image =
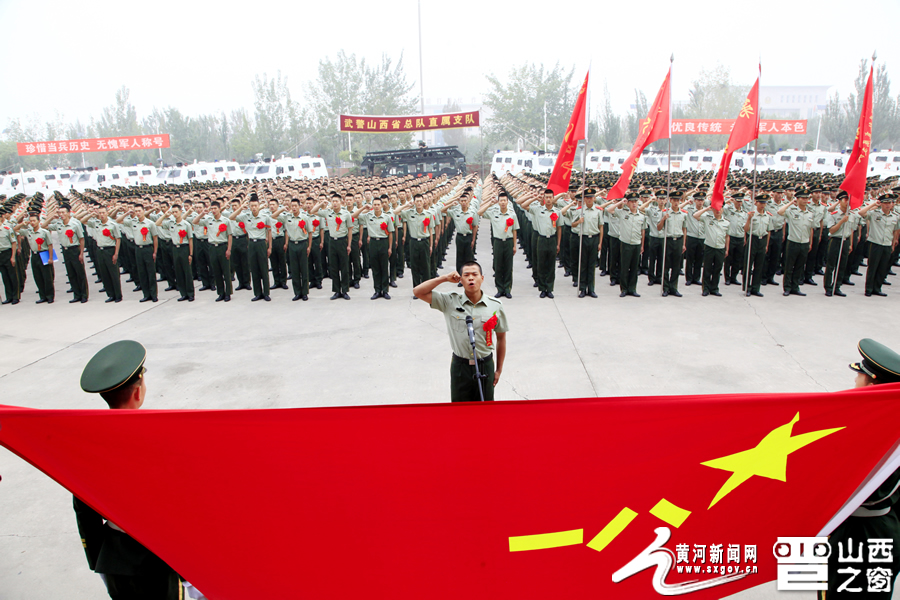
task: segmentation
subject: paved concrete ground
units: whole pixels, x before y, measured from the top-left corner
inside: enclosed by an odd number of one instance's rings
[[[160,292],[160,302],[138,304],[140,294],[127,291],[123,303],[108,304],[93,284],[90,303],[69,305],[62,265],[56,271],[57,302],[50,306],[33,304],[37,297],[30,275],[22,304],[0,307],[0,403],[40,408],[104,408],[101,398],[81,392],[78,380],[83,366],[99,348],[117,339],[137,339],[149,349],[147,409],[296,407],[449,401],[449,349],[442,316],[411,296],[410,272],[391,293],[394,299],[370,301],[372,280],[363,280],[361,290],[351,290],[352,301],[330,301],[329,280],[305,302],[291,302],[292,291],[275,290],[270,303],[250,303],[250,292],[238,292],[231,303],[214,303],[214,293],[198,293],[195,303],[176,303],[176,292]],[[898,306],[896,298],[864,298],[860,285],[845,288],[848,298],[826,298],[821,287],[805,288],[809,297],[783,297],[779,290],[762,288],[767,297],[746,299],[735,286],[722,286],[723,298],[702,298],[698,287],[682,288],[685,298],[660,298],[658,286],[638,285],[642,297],[620,299],[607,280],[598,280],[599,299],[580,299],[558,269],[554,300],[538,298],[520,250],[515,257],[514,298],[504,301],[510,320],[508,359],[496,395],[499,400],[701,393],[834,391],[850,387],[854,379],[846,364],[855,358],[858,338],[872,337],[894,347],[900,346],[900,322],[892,316]],[[64,599],[86,600],[106,597],[99,578],[88,570],[75,525],[70,493],[4,449],[0,451],[0,600]],[[493,292],[489,239],[481,235],[478,257],[486,267],[486,291]],[[772,585],[740,595],[746,598],[772,598]]]

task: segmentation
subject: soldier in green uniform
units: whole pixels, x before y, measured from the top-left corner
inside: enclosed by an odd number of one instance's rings
[[[559,252],[561,241],[562,231],[558,224],[559,214],[555,208],[556,201],[551,190],[545,189],[543,196],[543,205],[538,201],[542,199],[536,194],[530,196],[522,202],[521,207],[531,214],[535,240],[534,260],[533,264],[541,298],[553,298],[555,278],[556,258]]]
[[[704,242],[704,250],[702,282],[702,296],[721,296],[718,285],[724,261],[728,253],[729,238],[728,234],[729,222],[724,217],[722,210],[714,210],[711,205],[703,208],[693,213],[694,219],[703,221],[705,237]]]
[[[324,238],[322,223],[316,215],[318,211],[314,209],[319,204],[312,196],[305,198],[304,205],[304,211],[310,217],[307,223],[309,230],[309,240],[310,248],[308,269],[310,277],[310,287],[314,287],[317,289],[322,289],[323,274],[322,253]]]
[[[177,289],[174,264],[174,250],[170,231],[168,227],[161,227],[157,225],[157,249],[156,268],[160,276],[159,282],[165,281],[168,284],[164,291],[172,291]],[[159,210],[150,214],[149,218],[157,224],[162,217],[163,219],[170,209],[169,202],[161,202]]]
[[[846,297],[840,288],[848,276],[847,271],[848,259],[853,247],[853,234],[859,226],[860,219],[857,211],[851,211],[849,207],[849,196],[844,190],[839,195],[839,209],[826,214],[823,225],[828,233],[828,243],[824,284],[826,296],[833,296]]]
[[[351,240],[348,264],[350,276],[350,285],[355,289],[359,289],[362,276],[362,267],[361,258],[363,238],[361,224],[359,218],[352,215],[364,205],[357,196],[351,193],[344,199],[343,203],[346,210],[351,213],[351,221],[348,234]]]
[[[783,268],[783,296],[795,295],[804,296],[807,295],[800,291],[800,284],[804,281],[806,261],[811,247],[811,234],[815,217],[814,212],[808,209],[808,203],[809,193],[799,191],[791,201],[781,206],[777,211],[778,215],[784,216],[788,225],[787,243]]]
[[[184,591],[179,575],[162,560],[122,530],[118,525],[107,519],[77,497],[72,497],[79,532],[90,569],[102,577],[112,600],[179,600],[184,597]],[[109,345],[97,352],[84,369],[81,378],[81,388],[87,393],[99,393],[111,409],[138,409],[143,405],[146,393],[145,372],[146,349],[139,343],[127,339]]]
[[[57,236],[61,247],[68,280],[74,297],[69,303],[87,303],[89,294],[84,264],[84,233],[82,224],[72,217],[68,205],[61,205],[49,213],[43,224],[46,229],[57,232]]]
[[[207,232],[207,245],[211,270],[217,294],[216,302],[229,302],[233,292],[231,275],[232,271],[231,264],[233,237],[233,221],[223,215],[221,211],[221,205],[219,201],[211,201],[210,206],[210,215],[201,214],[202,223]]]
[[[682,192],[675,190],[668,195],[670,205],[669,209],[663,211],[662,215],[657,227],[665,235],[664,262],[662,274],[663,296],[683,297],[678,288],[683,254],[685,250],[687,235],[686,225],[688,218],[687,211],[680,208]]]
[[[775,275],[779,273],[782,253],[784,247],[785,233],[785,218],[783,213],[779,212],[781,208],[785,205],[784,198],[784,190],[779,188],[772,191],[772,198],[769,202],[768,206],[768,210],[770,214],[770,231],[769,248],[767,254],[766,278],[763,285],[777,285],[774,279]]]
[[[468,194],[464,193],[460,198],[452,200],[445,204],[441,210],[449,215],[456,231],[456,271],[460,272],[463,264],[474,260],[474,250],[480,215],[472,206]]]
[[[729,251],[723,266],[725,285],[738,285],[737,275],[744,272],[745,263],[744,250],[745,223],[749,217],[748,212],[744,210],[744,195],[741,191],[731,195],[731,203],[723,206],[723,214],[729,222]],[[742,276],[743,282],[747,281],[746,276]]]
[[[283,250],[290,268],[292,285],[294,293],[293,301],[308,301],[309,283],[309,258],[310,250],[309,226],[310,216],[301,210],[301,201],[297,198],[293,198],[290,202],[290,213],[281,213],[278,218],[284,229],[284,243]]]
[[[108,217],[107,208],[102,206],[82,218],[82,222],[86,224],[89,230],[93,232],[95,247],[95,264],[97,273],[108,297],[105,303],[122,301],[121,282],[121,277],[118,265],[118,261],[121,248],[121,230],[120,225]]]
[[[648,277],[648,287],[662,283],[663,251],[664,234],[659,225],[665,206],[665,200],[648,193],[648,196],[640,208],[646,218],[646,251],[642,256],[642,268],[646,269]]]
[[[6,298],[1,304],[18,304],[20,293],[18,277],[16,266],[18,244],[16,232],[6,219],[10,212],[5,209],[0,209],[0,277],[2,277]]]
[[[705,193],[698,192],[692,195],[693,204],[688,203],[685,210],[688,217],[685,221],[686,234],[685,253],[685,285],[701,285],[702,270],[704,250],[705,232],[702,220],[694,219],[693,215],[704,207]]]
[[[882,573],[887,580],[887,593],[875,595],[890,597],[890,584],[900,569],[900,519],[895,508],[900,496],[900,469],[892,473],[849,517],[835,528],[829,537],[831,552],[828,562],[828,590],[817,593],[820,600],[847,597],[873,597],[871,593],[847,593],[852,587],[867,591],[868,570],[873,569],[883,569]],[[900,355],[874,340],[864,338],[857,344],[862,360],[848,366],[857,373],[854,388],[900,382]],[[889,544],[884,552],[872,552],[871,542],[885,541]],[[853,578],[854,570],[856,577],[846,592],[838,593],[838,589]],[[840,557],[859,556],[859,560],[852,563],[840,562]],[[853,571],[848,572],[847,567],[853,567]]]
[[[519,229],[519,222],[518,217],[514,210],[510,207],[508,194],[504,191],[500,191],[495,199],[483,202],[478,211],[479,216],[487,214],[491,227],[493,258],[493,266],[495,285],[497,289],[496,298],[504,297],[511,298],[511,289],[513,282],[513,258],[516,252],[517,233]]]
[[[476,363],[482,376],[484,401],[494,400],[494,389],[500,378],[505,360],[508,325],[502,302],[487,295],[481,289],[484,278],[480,265],[473,261],[464,265],[462,275],[455,271],[427,281],[415,287],[413,291],[416,296],[444,314],[453,354],[451,361],[451,402],[480,401],[478,382],[475,377]],[[433,290],[444,282],[455,283],[463,282],[463,292],[438,292]],[[466,316],[472,317],[477,356],[473,356],[466,323]],[[494,361],[494,350],[496,350],[496,368]]]
[[[54,275],[53,268],[53,248],[49,230],[41,227],[38,213],[34,212],[30,214],[28,221],[16,226],[16,230],[24,228],[24,236],[30,248],[32,273],[38,290],[39,296],[38,304],[44,303],[53,304],[55,297]],[[46,265],[43,261],[46,256]]]
[[[640,258],[644,249],[646,216],[638,211],[638,193],[630,192],[623,198],[605,209],[618,223],[620,263],[620,297],[632,296],[640,297],[636,290],[638,276],[640,269]],[[627,204],[627,208],[622,207]]]
[[[250,279],[249,254],[249,241],[246,223],[241,217],[241,212],[239,208],[242,204],[243,200],[241,195],[241,199],[231,199],[231,211],[224,215],[236,223],[236,227],[231,228],[232,236],[232,252],[231,263],[232,275],[237,275],[238,286],[233,290],[251,290]]]
[[[158,248],[158,232],[155,222],[146,217],[143,206],[137,205],[133,211],[129,211],[124,215],[117,218],[117,222],[131,228],[136,248],[136,259],[139,282],[143,297],[139,302],[158,301],[157,292],[156,263]]]
[[[421,194],[415,194],[413,198],[414,208],[404,208],[402,213],[410,239],[410,266],[412,271],[413,285],[417,286],[426,281],[430,272],[430,256],[434,231],[430,216],[424,212],[424,200]]]
[[[248,260],[254,297],[250,301],[257,301],[261,300],[270,301],[270,285],[268,263],[268,258],[271,254],[272,239],[271,235],[272,219],[266,215],[260,212],[260,203],[256,193],[251,193],[248,199],[235,210],[229,218],[243,224],[248,240]],[[249,212],[245,210],[249,205]]]
[[[381,198],[376,198],[372,200],[371,212],[366,212],[360,215],[360,220],[367,233],[369,248],[369,257],[375,294],[370,298],[374,300],[380,297],[389,300],[391,299],[389,292],[390,272],[389,262],[392,251],[392,244],[395,233],[392,215],[383,210],[385,201]],[[366,205],[361,209],[368,211],[370,206]]]
[[[768,194],[758,193],[755,198],[756,210],[748,214],[744,228],[748,241],[747,271],[745,271],[745,281],[749,282],[746,294],[763,297],[760,289],[764,276],[766,255],[771,232],[769,223],[771,216],[767,210]]]
[[[572,235],[575,242],[575,251],[570,253],[570,259],[577,270],[575,274],[576,283],[579,288],[578,298],[590,297],[597,298],[595,287],[595,279],[600,245],[603,234],[603,211],[594,206],[596,191],[592,189],[584,189],[584,206],[580,209],[567,209],[571,215]],[[579,251],[581,263],[578,269]]]
[[[333,294],[331,300],[342,298],[349,301],[350,274],[349,262],[352,240],[350,232],[351,220],[357,218],[363,209],[358,209],[355,213],[351,213],[343,207],[341,196],[335,192],[332,196],[331,208],[319,210],[318,216],[324,220],[324,224],[328,229],[330,241],[329,246],[329,263]]]
[[[825,243],[824,232],[823,228],[827,207],[823,205],[821,199],[822,194],[820,189],[814,189],[810,192],[811,196],[811,201],[809,208],[813,213],[813,219],[811,235],[811,246],[805,268],[804,283],[810,285],[816,285],[812,277],[817,274],[822,274],[819,263],[820,249],[820,245]]]
[[[192,265],[194,253],[193,237],[193,229],[191,223],[185,219],[180,204],[174,204],[156,221],[157,229],[166,229],[171,249],[173,265],[175,276],[176,287],[180,295],[178,301],[194,301],[194,288],[192,272]]]
[[[288,289],[287,282],[287,259],[286,255],[287,239],[284,233],[284,224],[278,217],[284,212],[284,208],[280,206],[277,200],[273,198],[268,201],[268,216],[274,221],[271,230],[272,245],[271,246],[271,254],[269,258],[272,274],[273,284],[273,288]]]
[[[867,225],[868,257],[865,287],[865,296],[886,296],[882,288],[891,265],[890,261],[891,253],[897,246],[900,233],[900,218],[893,210],[893,204],[896,199],[896,194],[890,193],[882,196],[876,201],[860,209],[859,216],[865,219]]]

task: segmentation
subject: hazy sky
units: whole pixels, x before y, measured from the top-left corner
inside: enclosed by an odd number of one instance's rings
[[[102,107],[113,103],[115,90],[126,85],[141,118],[155,107],[175,106],[188,116],[252,106],[252,78],[262,73],[286,75],[294,97],[303,101],[303,84],[315,78],[318,60],[341,49],[376,62],[382,53],[397,58],[402,53],[410,82],[419,90],[419,61],[416,0],[216,2],[157,0],[153,2],[26,0],[0,0],[0,55],[4,56],[0,128],[11,118],[52,118],[58,111],[66,121],[98,116]],[[722,64],[730,68],[734,82],[750,85],[755,78],[757,60],[762,57],[763,85],[836,85],[843,95],[851,91],[860,60],[878,51],[878,61],[888,65],[894,96],[900,91],[900,46],[895,33],[900,20],[900,0],[738,2],[705,0],[556,2],[445,0],[421,0],[425,98],[470,98],[487,92],[486,73],[506,74],[511,67],[529,61],[574,66],[578,82],[592,63],[592,101],[596,105],[607,82],[616,110],[627,111],[637,86],[652,99],[666,72],[670,54],[675,54],[674,100],[685,100],[690,83],[702,68]]]

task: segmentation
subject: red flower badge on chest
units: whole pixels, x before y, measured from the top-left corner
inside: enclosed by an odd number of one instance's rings
[[[143,237],[143,241],[146,241],[149,230],[147,227],[141,227],[140,232]]]
[[[38,238],[35,239],[35,241],[38,247],[38,251],[41,251],[41,246],[42,246],[44,242],[43,238],[38,237]]]
[[[423,221],[423,227],[427,227],[430,226],[431,222],[429,217],[428,219],[427,216]]]
[[[318,219],[314,219],[312,222],[312,223],[314,229],[320,225],[320,221]]]
[[[65,235],[69,238],[69,242],[70,244],[74,243],[74,238],[75,232],[71,229],[67,229],[65,233]]]
[[[222,234],[227,231],[227,225],[224,223],[220,223],[222,224],[219,224],[217,236],[218,236]]]
[[[380,226],[381,230],[387,233],[388,231],[388,226],[386,222],[382,222]]]
[[[513,226],[514,224],[514,219],[510,217],[511,218],[507,218],[506,223],[505,232],[509,230],[509,228]]]
[[[187,236],[187,234],[186,230],[179,230],[178,235],[179,233],[180,240],[182,244]]]
[[[559,218],[557,213],[551,213],[550,218],[551,221],[554,227],[556,226],[556,223],[558,219]]]
[[[246,231],[246,227],[244,223],[245,222],[239,222],[239,228],[242,230]]]
[[[466,219],[466,221],[467,225],[471,226],[472,225],[474,220],[471,216]]]
[[[276,222],[276,230],[280,230],[281,229],[283,224],[279,221],[280,222]]]
[[[259,222],[255,225],[258,230],[262,230],[266,228],[266,224],[263,222]]]
[[[300,220],[298,225],[299,229],[306,231],[306,224],[305,220]]]
[[[104,228],[102,231],[102,235],[106,237],[113,237],[111,236],[111,232],[108,228]]]
[[[488,347],[492,347],[492,331],[497,327],[498,320],[495,312],[494,315],[484,323],[483,327],[482,327],[486,334],[486,344]]]
[[[338,227],[340,227],[342,223],[342,220],[339,216],[335,218],[335,221]]]

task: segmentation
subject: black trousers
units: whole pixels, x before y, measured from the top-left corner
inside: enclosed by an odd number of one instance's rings
[[[842,283],[844,282],[847,276],[847,269],[850,252],[851,239],[842,239],[838,237],[828,237],[828,243],[824,284],[826,291],[839,291]],[[834,278],[836,270],[837,272],[837,281],[836,288]]]
[[[132,575],[104,574],[109,595],[112,600],[181,600],[183,596],[183,588],[179,576],[173,571],[144,575]]]
[[[11,264],[13,253],[11,249],[0,251],[0,277],[2,277],[5,293],[5,298],[7,301],[18,300],[20,295],[17,266]],[[17,262],[20,258],[16,256]]]
[[[498,293],[511,293],[511,289],[513,282],[513,253],[515,249],[512,237],[504,240],[496,238],[492,238],[493,250],[493,266],[495,285]]]
[[[474,250],[472,246],[473,238],[473,234],[465,234],[457,233],[456,238],[456,269],[458,273],[462,274],[462,265],[467,262],[474,260]]]
[[[322,258],[321,235],[320,233],[320,237],[310,237],[308,241],[311,245],[308,257],[308,268],[311,286],[320,286],[324,278]]]
[[[809,252],[805,266],[804,279],[811,279],[815,275],[815,271],[820,267],[820,263],[818,262],[820,241],[820,235],[824,229],[819,228],[811,231],[811,235],[812,247]]]
[[[599,247],[599,234],[591,236],[573,236],[576,242],[581,238],[581,264],[577,274],[579,286],[579,290],[588,293],[595,292],[595,279],[597,267]],[[576,252],[573,258],[573,265],[577,266],[578,262],[578,256]]]
[[[197,275],[203,287],[211,288],[215,287],[211,266],[210,255],[210,248],[208,240],[194,237],[194,259],[193,261]]]
[[[647,257],[647,262],[648,278],[651,283],[662,283],[663,257],[663,249],[664,237],[659,237],[647,236],[647,244],[645,254]]]
[[[785,251],[785,260],[783,268],[783,290],[786,292],[799,292],[801,283],[805,276],[805,266],[809,251],[809,242],[796,242],[788,240]]]
[[[603,223],[603,234],[602,241],[600,245],[599,264],[600,271],[608,271],[610,242],[609,229],[608,223]]]
[[[749,270],[745,275],[745,281],[750,281],[750,286],[749,291],[758,293],[765,276],[766,252],[766,237],[754,236],[750,236],[748,246],[748,250],[749,254],[747,258]]]
[[[249,240],[247,235],[242,236],[234,236],[232,242],[231,265],[231,274],[236,275],[238,281],[239,287],[250,286],[249,251]]]
[[[892,250],[891,246],[882,246],[873,242],[869,242],[865,289],[866,293],[880,292],[891,264],[890,259]]]
[[[148,244],[141,246],[136,246],[136,258],[138,277],[142,293],[144,298],[157,299],[156,261],[153,257],[153,244]]]
[[[620,291],[635,294],[638,277],[640,270],[640,244],[631,244],[620,241],[619,246],[620,258],[621,262],[619,279]]]
[[[25,282],[27,279],[27,266],[30,256],[30,250],[27,243],[18,245],[18,254],[16,262],[16,266],[18,274],[19,290],[20,297],[24,289]]]
[[[412,271],[413,283],[414,287],[430,278],[430,242],[428,237],[421,239],[410,239],[410,266]]]
[[[31,256],[31,261],[32,273],[39,293],[39,297],[49,302],[55,300],[55,293],[53,263],[48,261],[46,265],[43,264],[39,253],[33,252]]]
[[[79,246],[73,245],[62,249],[66,271],[70,286],[73,291],[73,296],[75,300],[87,300],[89,293],[84,266],[84,264],[78,260],[81,254]]]
[[[662,283],[664,291],[671,293],[678,291],[678,285],[682,262],[684,243],[684,237],[669,237],[665,241],[665,250],[664,263],[662,277]]]
[[[259,240],[249,240],[249,246],[248,259],[251,276],[252,288],[255,296],[269,296],[270,290],[270,282],[268,268],[268,258],[267,254],[268,246],[265,239]]]
[[[106,246],[96,248],[96,256],[97,262],[96,267],[97,273],[103,285],[105,291],[108,297],[114,300],[122,300],[121,285],[121,276],[117,265],[113,264],[112,258],[115,253],[115,246]],[[120,255],[123,250],[120,243]]]
[[[725,257],[725,249],[721,248],[717,249],[704,244],[703,272],[702,277],[702,291],[710,293],[719,292],[719,282]]]
[[[170,240],[158,239],[158,257],[157,266],[161,275],[168,283],[168,287],[176,287],[176,281],[174,263],[174,245]]]
[[[390,246],[388,238],[375,238],[369,237],[369,260],[372,274],[374,289],[375,293],[383,293],[388,292],[390,279],[388,250]]]
[[[535,267],[538,287],[541,292],[553,292],[555,281],[556,255],[556,236],[546,237],[535,233],[536,240]]]
[[[729,236],[730,238],[728,254],[724,262],[724,270],[725,280],[733,283],[737,282],[738,275],[743,273],[744,269],[744,237]]]
[[[217,294],[221,296],[230,296],[233,292],[231,274],[231,260],[226,258],[227,246],[227,242],[215,243],[208,243],[208,250],[211,270]]]
[[[703,239],[690,236],[686,236],[686,245],[685,260],[685,273],[686,281],[692,284],[697,284],[701,282],[705,243]]]
[[[273,281],[276,288],[287,284],[287,267],[286,254],[284,249],[285,235],[272,238],[272,251],[269,260],[271,267]]]
[[[328,260],[332,285],[332,292],[337,293],[344,294],[348,293],[350,282],[349,259],[349,254],[347,246],[347,237],[330,239],[329,255]]]
[[[773,230],[770,234],[769,244],[767,254],[766,278],[769,282],[773,282],[775,276],[779,268],[780,264],[784,240],[782,230]]]
[[[194,298],[194,287],[193,276],[191,268],[191,255],[189,243],[186,242],[179,245],[173,245],[173,266],[175,273],[177,290],[182,297]]]
[[[300,241],[289,241],[287,251],[287,260],[290,266],[292,286],[295,295],[304,296],[308,295],[309,291],[309,262],[308,257],[309,239]]]
[[[621,260],[620,249],[621,243],[619,238],[610,236],[609,245],[609,259],[608,257],[609,266],[608,270],[612,284],[618,283],[620,275]]]
[[[477,402],[481,399],[475,374],[475,366],[468,363],[470,361],[452,354],[450,375],[451,381],[451,402]],[[493,359],[493,354],[478,360],[478,368],[482,375],[484,401],[494,401],[494,390],[493,381],[495,370]]]
[[[360,233],[358,232],[352,234],[352,241],[349,259],[350,275],[350,281],[353,283],[358,283],[362,276],[361,254],[360,243]]]

